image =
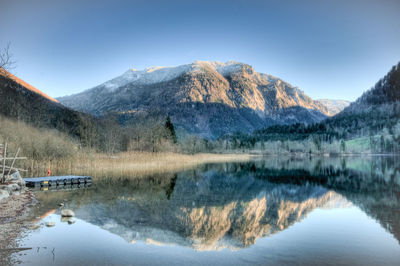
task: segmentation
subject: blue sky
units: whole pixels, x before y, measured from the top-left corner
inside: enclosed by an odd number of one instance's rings
[[[0,0],[0,47],[4,47],[9,41],[17,64],[13,73],[53,97],[76,93],[95,86],[121,74],[130,68],[141,69],[157,65],[170,66],[190,63],[196,60],[239,61],[252,65],[256,71],[271,74],[299,87],[314,99],[325,98],[354,100],[388,72],[393,65],[400,61],[400,1],[394,0],[356,0],[250,1],[206,1],[166,1],[143,0],[139,1],[98,1],[12,0]]]

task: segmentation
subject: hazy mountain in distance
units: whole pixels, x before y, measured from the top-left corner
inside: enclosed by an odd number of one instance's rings
[[[345,109],[346,107],[350,105],[350,102],[345,100],[340,100],[324,99],[320,99],[316,101],[318,102],[325,106],[328,110],[328,112],[329,116],[333,116],[339,113]]]
[[[204,137],[217,137],[221,135],[237,131],[248,132],[274,124],[289,124],[301,122],[308,124],[320,121],[333,113],[325,105],[308,97],[303,91],[273,76],[256,72],[251,65],[231,61],[226,63],[197,61],[193,63],[174,67],[153,67],[138,71],[133,69],[129,70],[122,75],[93,88],[77,94],[58,98],[61,103],[71,108],[99,116],[109,112],[117,112],[127,120],[140,116],[159,114],[171,116],[172,121],[177,127]]]

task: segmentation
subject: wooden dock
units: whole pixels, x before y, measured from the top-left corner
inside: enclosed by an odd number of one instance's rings
[[[69,175],[67,176],[52,176],[42,177],[28,178],[24,178],[26,187],[35,188],[43,188],[43,190],[68,189],[79,187],[86,187],[90,186],[92,182],[92,178],[89,176],[77,176]],[[21,148],[18,148],[14,156],[10,157],[6,156],[10,153],[8,149],[8,145],[6,142],[4,145],[0,143],[0,183],[5,183],[10,178],[12,173],[27,171],[20,168],[14,167],[15,163],[19,160],[23,160],[28,159],[25,157],[18,157]],[[10,161],[11,165],[7,165],[7,161]]]
[[[61,187],[72,185],[81,184],[79,185],[86,184],[91,184],[93,179],[89,176],[74,176],[70,175],[72,176],[54,176],[42,177],[28,178],[24,178],[27,187],[50,187],[54,188],[58,186]]]

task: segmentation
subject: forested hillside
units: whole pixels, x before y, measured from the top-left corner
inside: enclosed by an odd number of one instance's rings
[[[56,129],[79,139],[85,146],[93,146],[88,135],[95,135],[95,127],[97,118],[92,117],[86,114],[72,110],[62,105],[56,100],[50,97],[39,90],[8,72],[1,70],[0,75],[0,114],[5,117],[18,121],[22,121],[38,128]]]

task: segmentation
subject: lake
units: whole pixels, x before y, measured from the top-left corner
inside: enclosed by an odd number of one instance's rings
[[[148,176],[138,179],[126,177],[115,178],[97,178],[91,187],[56,191],[36,191],[36,197],[41,203],[32,209],[31,218],[40,227],[21,236],[17,243],[20,248],[31,248],[12,255],[12,261],[25,265],[254,265],[400,265],[400,157],[369,157],[325,158],[321,157],[299,158],[270,157],[242,163],[209,164],[185,171]],[[75,212],[74,223],[70,224],[60,216],[60,202]],[[55,222],[55,227],[46,227],[45,222]]]

